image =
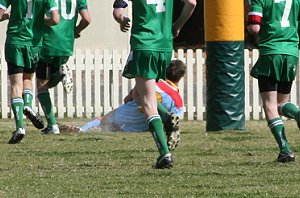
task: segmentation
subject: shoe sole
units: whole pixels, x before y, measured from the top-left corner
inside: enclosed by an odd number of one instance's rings
[[[154,170],[155,169],[169,169],[173,167],[173,163],[169,163],[171,164],[167,164],[163,166],[159,167],[158,168],[156,164],[153,165]]]
[[[9,141],[8,144],[15,144],[20,143],[22,139],[23,139],[25,135],[23,134],[14,134]]]
[[[168,140],[167,144],[169,149],[172,150],[173,150],[179,145],[180,141],[180,131],[173,131],[168,138]]]
[[[179,145],[180,139],[180,131],[178,130],[174,130],[176,131],[170,131],[167,138],[167,144],[169,148],[169,149],[173,150]],[[179,118],[176,114],[172,114],[171,117],[171,123],[173,128],[178,128],[179,122]]]
[[[279,159],[274,162],[281,163],[294,163],[295,161],[295,159]]]
[[[169,164],[168,164],[158,169],[169,169],[173,167],[173,164],[171,163]]]
[[[68,93],[72,92],[73,88],[73,82],[72,78],[71,71],[67,65],[62,65],[61,68],[61,73],[64,75],[61,81],[62,81],[65,92]]]
[[[44,124],[42,119],[36,112],[36,115],[33,115],[28,109],[24,109],[24,113],[23,111],[24,114],[32,123],[37,129],[42,129],[44,128]]]
[[[60,135],[60,132],[56,132],[50,131],[52,132],[42,132],[43,135],[52,135],[50,134],[56,135]]]
[[[176,114],[172,114],[171,117],[172,128],[173,127],[178,127],[179,123],[179,118]]]

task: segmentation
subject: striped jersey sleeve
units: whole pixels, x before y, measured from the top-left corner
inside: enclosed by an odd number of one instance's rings
[[[262,0],[251,0],[250,9],[249,8],[248,19],[248,24],[260,24],[262,20],[263,14],[263,9],[262,4],[263,4]]]

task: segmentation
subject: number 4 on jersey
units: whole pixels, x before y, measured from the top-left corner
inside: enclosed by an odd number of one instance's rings
[[[165,0],[147,0],[147,4],[156,4],[156,12],[165,12]]]

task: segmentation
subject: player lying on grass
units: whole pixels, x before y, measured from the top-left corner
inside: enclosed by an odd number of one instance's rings
[[[178,125],[178,119],[183,113],[183,102],[177,86],[181,78],[184,76],[186,68],[185,64],[179,60],[172,60],[166,74],[167,79],[166,81],[162,80],[156,83],[155,89],[158,102],[158,110],[163,121],[166,132],[168,145],[170,149],[174,149],[179,144],[180,136]],[[81,127],[64,125],[60,126],[60,132],[88,132],[93,129],[99,131],[112,131],[135,132],[143,132],[148,131],[148,127],[145,116],[140,106],[132,100],[132,96],[131,93],[123,99],[125,103],[116,109],[101,117],[91,121]],[[176,123],[171,126],[170,127],[171,123]]]

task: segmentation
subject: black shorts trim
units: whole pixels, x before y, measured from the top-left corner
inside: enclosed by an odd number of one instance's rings
[[[36,68],[36,65],[38,64],[34,64],[32,68],[25,68],[12,63],[7,63],[8,69],[8,75],[18,74],[20,73],[24,73],[33,74],[35,72]]]
[[[278,93],[285,94],[290,94],[292,86],[293,81],[285,82],[280,82],[276,80],[277,79],[272,77],[266,76],[258,76],[258,80],[259,90],[260,92],[264,92],[277,91]]]

